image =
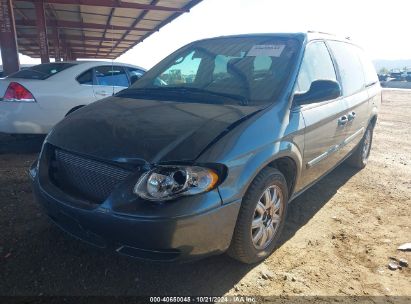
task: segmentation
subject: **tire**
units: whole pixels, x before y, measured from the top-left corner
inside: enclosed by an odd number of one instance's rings
[[[364,135],[361,141],[351,156],[347,159],[347,163],[351,166],[358,169],[362,169],[367,165],[369,156],[370,154],[372,144],[373,130],[372,126],[370,124],[366,130]]]
[[[243,198],[236,225],[230,247],[227,252],[229,256],[241,262],[249,264],[260,262],[270,255],[275,249],[285,221],[287,211],[288,199],[288,189],[286,181],[283,175],[279,170],[269,167],[267,167],[258,174],[249,187]],[[272,208],[263,210],[261,206],[267,206],[267,195],[271,195],[271,201],[277,201],[277,204],[271,204]],[[279,200],[273,199],[275,192]],[[253,223],[256,228],[251,228]],[[263,233],[259,239],[260,233]],[[263,216],[262,210],[265,212]]]

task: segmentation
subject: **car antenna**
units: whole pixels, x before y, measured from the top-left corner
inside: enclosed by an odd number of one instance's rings
[[[114,46],[114,31],[113,24],[111,24],[112,35],[112,41],[111,50],[111,54],[113,54]],[[112,62],[111,69],[112,67],[111,71],[112,75],[111,75],[113,78],[114,74],[114,60],[115,59],[111,58],[111,64]],[[114,87],[114,83],[113,82],[112,91],[112,96],[114,95],[115,91]],[[110,22],[111,23],[111,19]]]

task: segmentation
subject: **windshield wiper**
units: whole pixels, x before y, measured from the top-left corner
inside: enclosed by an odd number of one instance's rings
[[[249,103],[248,99],[244,96],[237,94],[232,94],[220,92],[213,91],[205,89],[192,87],[159,87],[154,89],[158,89],[165,90],[176,92],[187,93],[201,93],[219,96],[232,99],[239,100],[241,101],[241,105],[248,105]]]
[[[169,92],[182,94],[187,93],[193,93],[206,94],[218,96],[235,100],[240,100],[240,105],[248,105],[249,103],[248,99],[241,95],[218,92],[208,90],[199,88],[187,87],[171,87],[164,86],[160,87],[151,87],[135,88],[131,88],[125,89],[117,93],[115,96],[124,97],[128,95],[132,94],[132,92],[148,93],[153,92],[160,93]]]

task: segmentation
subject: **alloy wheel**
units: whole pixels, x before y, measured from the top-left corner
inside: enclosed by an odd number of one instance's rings
[[[267,248],[274,238],[281,222],[282,214],[284,209],[283,204],[283,194],[280,187],[276,185],[271,185],[262,194],[256,206],[251,227],[251,236],[254,247],[259,250]]]

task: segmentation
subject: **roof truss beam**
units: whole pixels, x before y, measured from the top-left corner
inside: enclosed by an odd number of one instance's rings
[[[38,43],[20,43],[19,46],[23,48],[33,48],[38,49],[39,46]],[[96,49],[100,46],[93,44],[86,44],[88,43],[84,44],[84,47],[89,49],[91,48]],[[70,43],[70,47],[74,48],[78,48],[83,47],[83,44],[75,43]],[[103,45],[99,48],[102,49],[112,50],[112,47],[108,45]],[[128,48],[126,47],[120,47],[115,50],[119,50],[122,52]]]
[[[136,18],[132,24],[132,27],[136,26],[140,21],[144,19],[148,12],[148,10],[144,10],[140,15],[140,16]],[[155,5],[157,4],[159,0],[152,0],[151,3],[151,5]],[[130,32],[131,31],[126,31],[122,36],[122,38],[125,38]],[[114,47],[117,47],[119,43],[118,41]]]
[[[33,8],[29,5],[19,5],[20,1],[34,3],[40,2],[46,4],[47,28],[50,33],[45,35],[49,40],[53,39],[57,41],[49,45],[49,54],[61,55],[64,59],[77,58],[100,58],[104,55],[106,59],[118,57],[180,15],[188,11],[202,0],[187,0],[179,6],[172,1],[165,3],[155,0],[134,1],[128,0],[9,0],[14,2],[14,9],[18,15],[17,26],[17,36],[22,48],[20,52],[24,54],[28,53],[32,56],[39,56],[39,42],[36,34],[37,20],[33,20]],[[146,18],[147,14],[150,10],[159,11],[168,11],[172,13],[162,17],[163,13],[156,17]],[[131,23],[111,25],[113,17],[132,19]],[[153,27],[140,24],[144,20],[156,21],[161,23]],[[92,15],[104,16],[106,21],[89,19]],[[104,13],[98,13],[99,9],[91,9],[84,11],[86,7],[91,8],[96,7],[105,7]],[[75,14],[73,16],[57,15],[56,11]],[[133,13],[127,14],[121,9],[116,8],[132,9]],[[56,40],[56,29],[59,35]]]
[[[43,0],[44,3],[55,4],[81,5],[92,6],[97,6],[117,8],[123,8],[145,10],[153,10],[175,12],[179,12],[181,13],[188,12],[188,10],[179,8],[160,6],[148,4],[125,2],[117,0]],[[36,2],[36,0],[16,0],[14,1]]]
[[[127,26],[109,25],[93,23],[82,22],[68,21],[63,21],[47,20],[47,27],[70,28],[76,29],[81,28],[98,29],[107,30],[105,29],[115,30],[126,30],[147,31],[152,32],[152,29],[144,28],[139,28]],[[38,23],[34,20],[21,19],[16,21],[16,25],[21,26],[26,26],[33,27]]]
[[[169,17],[164,20],[157,26],[152,30],[155,31],[159,31],[160,29],[161,28],[171,22],[179,16],[180,16],[180,13],[176,12]],[[128,48],[125,52],[126,52],[131,49],[139,43],[143,42],[146,38],[150,36],[150,33],[145,34],[147,35],[142,36],[140,40],[136,41],[131,45]],[[190,9],[202,1],[204,0],[194,0],[192,1],[183,8],[188,12]],[[152,1],[156,1],[158,0],[154,0]],[[117,43],[116,47],[118,45]]]
[[[66,9],[61,8],[63,7],[55,8],[54,6],[52,9],[50,4],[49,6],[49,10],[51,9],[55,12],[64,13],[74,14],[78,14],[78,11]],[[98,16],[107,17],[107,14],[100,13],[96,12],[84,11],[83,10],[82,15]],[[133,20],[135,20],[135,18],[136,17],[119,15],[112,15],[118,19]],[[21,11],[24,15],[24,12],[28,11],[32,11],[32,8],[28,7],[19,7],[17,10]],[[145,20],[158,22],[162,20],[145,18]],[[21,18],[28,19],[30,18],[24,18],[24,16]],[[13,9],[16,11],[16,7]],[[112,8],[113,10],[116,8]],[[19,0],[16,0],[16,1],[20,1]],[[20,0],[21,1],[23,1],[24,0]]]
[[[93,37],[87,37],[86,39],[89,41],[97,41],[110,42],[115,41],[113,42],[128,43],[134,43],[135,41],[136,40],[122,39],[111,38]],[[35,39],[37,39],[37,35],[33,34],[20,33],[18,32],[17,34],[18,38]],[[81,41],[83,40],[83,36],[77,35],[64,35],[64,39],[67,40],[72,40]]]

